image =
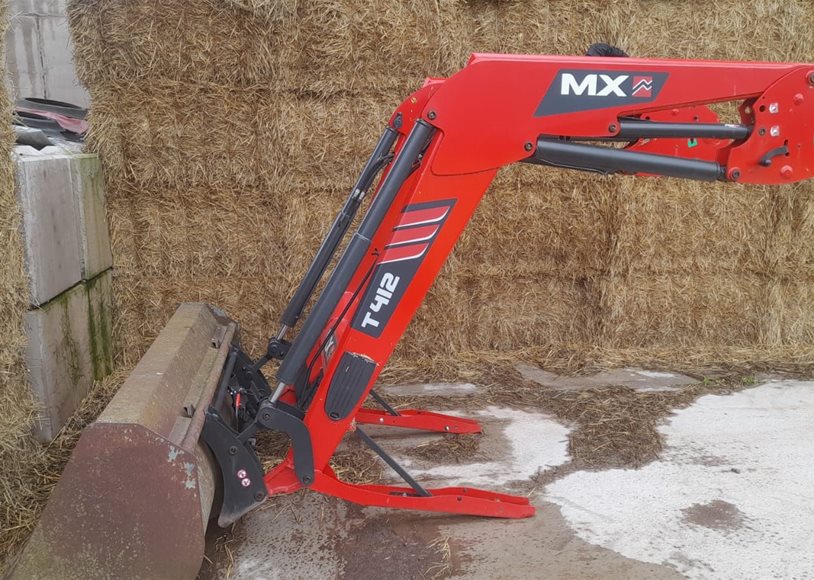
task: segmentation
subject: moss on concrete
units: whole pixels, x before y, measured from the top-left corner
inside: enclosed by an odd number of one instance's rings
[[[60,351],[67,355],[66,363],[70,377],[71,383],[74,386],[78,385],[83,377],[82,367],[80,357],[79,347],[74,337],[73,327],[69,310],[69,304],[70,294],[76,290],[72,289],[61,294],[53,299],[51,307],[59,310],[61,314],[62,338],[61,340],[65,347]]]
[[[112,304],[110,272],[105,272],[86,282],[89,305],[88,313],[89,323],[90,352],[94,378],[98,380],[109,374],[113,370],[112,337]]]

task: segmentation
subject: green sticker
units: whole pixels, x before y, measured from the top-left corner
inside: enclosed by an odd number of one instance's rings
[[[693,138],[689,138],[687,144],[689,149],[690,148],[697,147],[698,143],[697,139]]]

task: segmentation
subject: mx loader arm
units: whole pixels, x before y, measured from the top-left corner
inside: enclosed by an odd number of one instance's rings
[[[788,183],[809,178],[814,170],[814,65],[607,58],[475,54],[464,69],[447,79],[430,79],[396,109],[359,178],[282,317],[281,328],[260,360],[250,360],[235,343],[231,348],[214,402],[207,410],[203,438],[217,459],[225,489],[219,524],[227,525],[271,495],[307,488],[361,504],[509,518],[528,517],[535,511],[526,498],[462,487],[427,489],[415,480],[366,434],[361,425],[376,424],[449,433],[480,432],[475,421],[418,410],[394,410],[371,388],[500,167],[517,162],[588,171],[760,184]],[[355,485],[339,480],[328,464],[346,432],[353,431],[403,478],[407,486]],[[253,448],[258,429],[282,430],[289,434],[293,446],[282,463],[264,474]],[[382,174],[368,208],[302,325],[299,319],[378,175]],[[721,123],[709,104],[735,101],[740,119],[735,123]],[[281,361],[274,381],[269,382],[260,369],[273,358]],[[361,407],[370,395],[382,410]],[[292,342],[284,338],[299,325]]]

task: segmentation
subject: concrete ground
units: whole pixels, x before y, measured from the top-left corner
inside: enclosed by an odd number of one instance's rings
[[[729,395],[707,395],[662,421],[659,430],[665,445],[660,458],[638,469],[577,470],[568,454],[568,437],[573,427],[535,410],[494,406],[465,412],[481,421],[485,431],[475,450],[462,459],[418,453],[439,436],[371,427],[367,431],[423,484],[439,486],[464,484],[529,496],[538,513],[526,520],[498,520],[365,508],[307,491],[274,499],[242,520],[233,534],[216,541],[208,577],[247,579],[335,578],[373,579],[448,578],[604,578],[814,578],[814,443],[814,383],[777,378]],[[680,375],[625,369],[611,376],[587,379],[589,384],[624,384],[645,392],[679,389],[694,380]],[[478,397],[478,387],[467,385],[428,385],[414,390],[429,396],[459,397],[463,409]],[[564,391],[579,390],[580,385],[545,374],[534,376],[534,368],[517,369],[529,380],[554,382]]]

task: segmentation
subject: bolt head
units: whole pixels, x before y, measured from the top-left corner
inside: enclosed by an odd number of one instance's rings
[[[615,133],[617,130],[617,125],[615,124],[610,124],[608,128],[608,131],[611,133]]]
[[[259,491],[255,493],[254,497],[255,501],[259,502],[263,500],[264,498],[264,493]]]
[[[437,116],[435,111],[429,111],[427,117],[428,115],[428,119],[433,120],[437,117],[435,116]]]
[[[243,478],[241,481],[241,485],[244,487],[249,487],[251,484],[251,480],[248,478]]]
[[[814,86],[814,72],[810,72],[808,76],[808,83]]]
[[[729,171],[728,175],[729,179],[733,181],[737,181],[740,178],[741,174],[739,168],[733,168]]]
[[[779,111],[779,104],[776,102],[770,103],[768,111],[772,114],[777,114]]]
[[[228,450],[229,455],[236,455],[238,450],[236,446],[230,446]]]
[[[247,474],[246,470],[242,469],[241,469],[237,471],[237,474],[236,474],[239,479],[243,479],[246,478]]]
[[[531,151],[533,148],[533,146],[531,142],[527,142],[526,144],[525,142],[524,149],[527,151]]]
[[[795,105],[799,105],[803,103],[805,99],[803,94],[801,93],[796,93],[793,97],[793,102]]]
[[[789,165],[783,165],[780,171],[781,176],[782,176],[787,179],[792,177],[793,175],[793,168]]]
[[[776,125],[772,126],[770,130],[770,134],[772,137],[776,137],[780,135],[780,126]]]

